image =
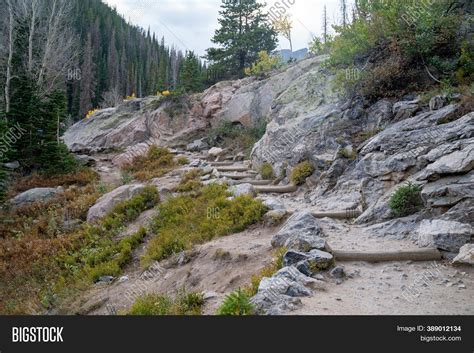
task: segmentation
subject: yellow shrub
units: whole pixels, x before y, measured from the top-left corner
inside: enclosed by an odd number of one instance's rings
[[[87,113],[86,118],[87,119],[91,118],[95,113],[99,111],[99,109],[93,109],[91,110]]]
[[[262,51],[258,53],[259,59],[249,68],[245,68],[245,74],[248,76],[254,75],[260,78],[266,77],[272,70],[277,68],[279,63],[279,57],[275,56],[270,56],[266,51]]]
[[[132,95],[128,96],[124,99],[124,102],[130,101],[135,99],[137,98],[135,93],[132,93]]]

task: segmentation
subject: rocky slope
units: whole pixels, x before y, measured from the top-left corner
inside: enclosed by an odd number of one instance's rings
[[[270,162],[277,173],[282,172],[280,186],[289,185],[288,174],[300,161],[309,160],[317,169],[299,189],[262,186],[263,182],[248,175],[227,175],[224,167],[220,173],[216,169],[205,181],[222,179],[231,184],[243,178],[259,192],[284,192],[269,204],[282,203],[284,211],[274,210],[272,216],[285,217],[287,211],[305,211],[309,213],[294,225],[285,224],[282,229],[273,233],[278,238],[286,228],[299,235],[288,244],[293,251],[304,251],[285,260],[288,265],[273,277],[261,282],[261,292],[278,289],[273,301],[259,292],[256,298],[259,307],[270,313],[279,313],[296,308],[302,303],[294,297],[313,295],[313,291],[321,289],[324,278],[311,278],[307,269],[321,261],[332,261],[330,248],[320,245],[322,236],[340,249],[376,251],[427,247],[440,249],[446,258],[453,259],[464,248],[459,258],[464,263],[472,262],[472,245],[474,220],[474,112],[466,114],[457,97],[437,96],[426,102],[414,95],[397,100],[382,100],[371,105],[359,99],[346,100],[332,90],[333,76],[321,66],[326,57],[315,57],[300,62],[262,81],[250,78],[219,83],[200,94],[185,98],[148,97],[127,102],[119,107],[100,111],[88,120],[81,121],[68,130],[63,139],[71,150],[78,153],[94,154],[113,149],[113,164],[119,165],[133,156],[144,152],[150,143],[205,152],[210,147],[206,140],[206,131],[224,121],[249,127],[257,125],[264,119],[268,123],[265,135],[255,146],[250,157],[252,166],[255,170],[265,162]],[[420,186],[425,206],[422,211],[406,218],[395,218],[388,206],[388,200],[396,188],[407,181]],[[382,303],[383,310],[367,309],[371,304],[365,301],[365,309],[358,313],[397,313],[398,303]],[[357,217],[353,222],[330,219],[318,220],[311,218],[344,214]],[[420,271],[408,262],[396,265],[409,277]],[[188,154],[193,166],[210,167],[196,155]],[[323,309],[310,300],[305,302],[311,310],[298,313],[316,313]],[[430,292],[430,297],[444,301],[449,299],[434,287]],[[441,313],[462,313],[462,308],[453,306]],[[384,269],[374,265],[363,268],[370,273]],[[452,275],[450,269],[440,270],[442,279]],[[404,286],[403,281],[388,281],[390,286]],[[406,307],[414,310],[418,305],[415,301]],[[349,267],[357,276],[358,264]],[[248,193],[252,186],[248,184],[242,190]],[[379,287],[372,286],[373,293],[381,292]],[[456,292],[450,294],[462,298],[465,294]],[[357,291],[356,284],[344,289]],[[212,290],[223,287],[214,282]],[[300,244],[307,244],[309,248],[299,249]],[[250,278],[251,272],[238,275]],[[239,167],[239,172],[247,173],[246,168]],[[160,290],[170,289],[160,283]],[[358,312],[352,308],[347,307],[348,312]],[[457,283],[455,289],[466,285]],[[434,307],[426,312],[437,312]]]

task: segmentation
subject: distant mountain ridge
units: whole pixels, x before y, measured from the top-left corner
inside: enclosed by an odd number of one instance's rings
[[[293,52],[289,49],[285,49],[277,51],[276,54],[280,56],[285,63],[289,61],[291,60],[289,59],[295,59],[298,61],[304,59],[308,53],[308,48],[304,48]]]

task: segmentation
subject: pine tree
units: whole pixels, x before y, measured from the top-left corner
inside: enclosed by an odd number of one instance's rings
[[[187,93],[198,92],[202,90],[202,79],[201,74],[200,63],[198,57],[191,51],[187,52],[185,57],[180,75],[180,88],[187,92]]]
[[[233,77],[243,77],[245,67],[247,67],[257,60],[259,51],[271,52],[276,48],[277,42],[277,34],[269,23],[267,14],[264,13],[264,4],[259,3],[255,0],[223,0],[221,7],[219,22],[220,28],[216,31],[212,41],[220,47],[216,48],[211,48],[207,50],[207,57],[215,66],[218,70],[222,70],[226,76]]]
[[[60,139],[61,131],[61,127],[65,118],[66,102],[64,94],[56,90],[49,96],[47,101],[43,103],[42,114],[45,120],[44,138],[41,144],[42,146],[39,160],[41,164],[41,169],[44,173],[51,174],[63,174],[71,172],[75,170],[77,166],[75,161],[65,145]]]

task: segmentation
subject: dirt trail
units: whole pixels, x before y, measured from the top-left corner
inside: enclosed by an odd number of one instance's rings
[[[149,270],[145,271],[140,268],[139,261],[140,256],[146,247],[146,242],[135,252],[133,261],[126,269],[120,279],[111,284],[96,285],[84,298],[79,304],[77,311],[83,314],[108,315],[127,311],[138,296],[150,293],[165,293],[173,296],[180,290],[184,288],[188,291],[205,293],[206,301],[203,314],[213,315],[226,294],[249,284],[252,276],[260,271],[271,262],[273,250],[270,245],[271,238],[278,229],[272,228],[253,227],[244,232],[216,239],[208,243],[196,247],[191,251],[179,254],[168,260],[152,265]]]
[[[132,262],[125,270],[121,278],[110,284],[97,285],[74,304],[74,311],[85,314],[107,315],[126,311],[138,296],[148,293],[165,293],[171,295],[182,289],[205,293],[206,301],[203,314],[213,315],[225,296],[236,289],[249,284],[252,276],[265,267],[272,259],[271,239],[280,227],[268,228],[258,225],[241,233],[227,236],[196,247],[191,251],[177,255],[171,259],[153,265],[151,270],[143,272],[138,261],[146,248],[149,238],[134,252]],[[474,268],[454,268],[446,261],[434,262],[395,262],[374,264],[362,262],[337,263],[343,266],[347,276],[342,280],[337,280],[326,273],[322,274],[328,286],[326,292],[316,292],[312,298],[302,298],[302,307],[288,315],[357,315],[380,314],[474,314],[472,299],[474,295]],[[356,226],[347,221],[340,221],[325,218],[320,221],[331,248],[339,250],[386,251],[418,248],[410,239],[397,239],[375,236],[362,226]],[[274,198],[284,203],[288,210],[321,211],[311,206],[301,191],[297,193],[261,195],[263,199]],[[120,171],[111,163],[113,155],[98,156],[96,169],[101,173],[102,183],[116,185],[120,180]],[[141,215],[123,234],[131,234],[157,213],[154,209]],[[179,180],[179,173],[172,173],[162,178],[163,183],[173,183]],[[199,158],[193,154],[187,154],[193,160]]]
[[[415,315],[419,314],[430,315],[459,315],[474,314],[474,306],[471,301],[474,296],[474,269],[470,267],[453,268],[448,261],[424,262],[407,262],[374,263],[358,262],[337,263],[343,266],[349,277],[340,282],[325,273],[325,277],[329,284],[327,292],[318,292],[312,297],[302,299],[303,305],[299,310],[288,314],[307,315]],[[408,239],[399,240],[379,237],[367,233],[363,227],[348,225],[342,222],[325,220],[322,227],[328,236],[328,242],[333,249],[344,250],[386,251],[418,248]]]
[[[120,169],[117,165],[113,163],[113,158],[118,154],[114,153],[107,154],[98,154],[94,156],[96,162],[94,168],[100,176],[100,181],[104,186],[111,187],[117,187],[122,185],[122,174]]]

